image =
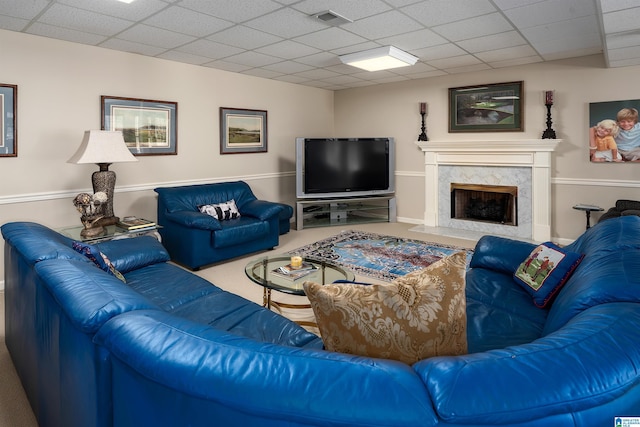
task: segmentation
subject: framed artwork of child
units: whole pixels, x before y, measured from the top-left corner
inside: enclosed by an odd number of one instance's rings
[[[613,163],[640,162],[640,125],[639,120],[640,100],[628,100],[624,101],[616,101],[589,103],[589,151],[590,161],[596,163]]]

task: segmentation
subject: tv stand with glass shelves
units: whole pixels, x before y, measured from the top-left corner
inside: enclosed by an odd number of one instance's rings
[[[298,200],[296,204],[296,229],[301,230],[305,228],[321,227],[348,224],[358,224],[378,222],[396,222],[396,200],[394,195],[384,196],[322,199],[308,199]]]

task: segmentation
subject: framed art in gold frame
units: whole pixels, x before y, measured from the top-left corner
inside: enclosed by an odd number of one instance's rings
[[[523,123],[523,81],[449,88],[449,132],[496,132],[505,131],[520,132],[524,130]]]

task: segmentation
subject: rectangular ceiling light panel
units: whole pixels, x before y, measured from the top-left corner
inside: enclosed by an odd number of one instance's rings
[[[369,71],[376,71],[414,65],[418,58],[393,46],[386,46],[369,50],[340,56],[340,59],[343,63]]]

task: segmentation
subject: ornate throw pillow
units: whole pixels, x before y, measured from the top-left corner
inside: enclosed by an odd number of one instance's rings
[[[466,252],[459,252],[442,259],[425,268],[396,279],[391,283],[366,285],[352,284],[334,284],[322,285],[306,281],[303,286],[312,306],[325,347],[331,351],[396,360],[409,364],[434,356],[467,354],[465,284]]]
[[[529,255],[519,266],[514,274],[514,280],[526,290],[533,298],[534,304],[540,308],[544,308],[567,281],[575,269],[583,259],[584,255],[567,251],[557,246],[550,242],[545,242],[536,247]]]
[[[240,214],[236,205],[234,199],[218,204],[202,205],[198,206],[199,212],[207,214],[219,220],[225,220],[234,219],[240,217]]]
[[[125,284],[126,280],[122,274],[116,269],[107,256],[100,251],[94,246],[75,241],[72,244],[73,249],[84,255],[89,259],[94,262],[94,264],[106,272],[118,278]]]

